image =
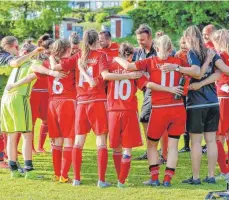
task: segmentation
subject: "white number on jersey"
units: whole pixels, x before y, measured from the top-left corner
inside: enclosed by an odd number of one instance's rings
[[[60,78],[55,78],[53,82],[53,84],[52,89],[55,94],[61,94],[62,93],[64,88],[62,83],[60,82],[59,81]]]
[[[175,73],[176,72],[173,71],[169,72],[170,76],[170,80],[169,87],[173,87],[174,85],[174,79]],[[161,84],[162,86],[166,86],[166,72],[161,72]]]
[[[118,99],[120,98],[122,100],[126,100],[130,97],[131,91],[131,84],[129,80],[120,80],[122,81],[116,80],[115,83],[114,98],[114,99]],[[125,95],[123,94],[124,92],[123,93],[124,84],[126,84],[126,93]]]
[[[82,74],[83,73],[80,73],[79,82],[78,86],[81,87],[82,87],[84,82],[87,82]],[[90,67],[88,69],[87,67],[86,73],[91,77],[93,77],[93,69],[94,68]]]

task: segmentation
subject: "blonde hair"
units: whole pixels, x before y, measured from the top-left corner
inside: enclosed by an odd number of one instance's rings
[[[171,40],[169,36],[167,35],[162,35],[162,36],[156,39],[155,42],[155,46],[158,50],[157,51],[157,56],[162,60],[164,60],[168,58],[170,54],[170,50],[174,49],[173,48],[173,45]]]
[[[5,48],[5,46],[8,45],[13,45],[16,40],[17,42],[17,38],[13,36],[8,36],[4,37],[1,41],[1,46],[4,50]]]
[[[214,34],[212,40],[213,38],[213,41],[217,43],[220,48],[219,50],[221,51],[225,51],[228,55],[229,53],[229,31],[225,29],[219,29],[221,30],[217,30]]]
[[[184,32],[184,36],[185,38],[189,37],[190,39],[190,41],[188,42],[190,46],[190,50],[194,51],[194,52],[200,60],[202,64],[204,62],[206,57],[207,57],[207,48],[205,47],[202,35],[198,27],[194,25],[187,28]]]
[[[70,47],[70,42],[66,39],[59,39],[55,41],[51,46],[51,54],[55,56],[56,57],[61,58],[66,52]]]
[[[87,64],[87,60],[90,52],[90,47],[94,46],[98,40],[99,38],[98,34],[95,30],[91,29],[86,31],[85,31],[83,36],[82,49],[81,57],[80,61],[80,65],[84,68],[86,68]]]

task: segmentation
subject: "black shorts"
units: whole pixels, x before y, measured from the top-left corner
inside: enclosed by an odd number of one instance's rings
[[[150,116],[152,108],[151,97],[151,91],[150,89],[146,89],[145,94],[144,92],[144,97],[143,104],[140,117],[140,122],[143,123],[148,123],[149,121]]]
[[[187,131],[190,133],[197,133],[210,132],[214,132],[218,130],[219,118],[219,108],[218,106],[216,107],[201,108],[195,109],[188,109],[187,112]]]

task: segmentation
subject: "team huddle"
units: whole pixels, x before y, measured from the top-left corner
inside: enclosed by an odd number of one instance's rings
[[[25,41],[19,51],[18,40],[12,36],[6,36],[1,41],[0,62],[0,68],[12,68],[1,99],[0,168],[9,168],[11,178],[19,178],[23,176],[27,179],[39,179],[34,169],[32,159],[32,153],[36,153],[33,140],[35,122],[38,117],[42,120],[40,131],[38,152],[45,152],[43,147],[47,133],[51,139],[52,160],[54,173],[53,180],[63,183],[70,183],[74,186],[81,186],[81,177],[82,153],[87,134],[92,130],[96,136],[98,171],[98,187],[103,188],[112,185],[105,180],[108,160],[107,139],[113,151],[113,161],[117,176],[117,187],[123,188],[131,167],[132,149],[143,145],[139,122],[143,125],[147,147],[146,156],[148,160],[150,179],[143,185],[170,187],[178,161],[178,144],[180,136],[185,133],[191,137],[191,143],[192,177],[182,181],[185,184],[201,185],[200,174],[200,165],[202,153],[201,143],[204,135],[207,147],[208,165],[208,174],[202,181],[211,184],[216,184],[215,171],[217,160],[220,167],[220,176],[229,182],[229,168],[226,163],[226,154],[223,146],[226,139],[228,149],[229,116],[227,112],[229,105],[229,32],[225,29],[216,30],[212,24],[205,27],[202,34],[197,26],[189,26],[180,40],[180,50],[176,52],[170,37],[162,32],[157,32],[156,37],[152,39],[152,29],[147,25],[143,24],[136,31],[137,40],[140,47],[136,49],[129,43],[118,44],[111,41],[111,35],[109,31],[105,30],[98,33],[94,30],[85,30],[81,46],[79,36],[73,32],[68,39],[59,39],[54,41],[47,33],[39,38],[37,46],[30,41]],[[18,144],[21,134],[23,139],[22,151],[25,168],[21,168],[18,162]],[[138,102],[136,94],[139,89],[144,93],[144,100],[140,116],[138,116]],[[163,182],[159,181],[159,168],[162,163],[166,164]],[[67,176],[72,165],[74,176],[72,180]],[[159,159],[158,146],[161,141],[161,157]],[[3,160],[8,158],[8,166]]]

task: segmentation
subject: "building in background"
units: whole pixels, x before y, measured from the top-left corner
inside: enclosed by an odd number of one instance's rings
[[[83,35],[83,27],[78,25],[79,21],[80,22],[82,21],[74,18],[63,18],[63,19],[60,24],[55,24],[53,27],[53,35],[54,39],[61,39],[65,38],[68,39],[69,35],[70,37],[71,32],[77,32],[81,39],[82,39]]]
[[[122,0],[74,0],[76,1],[71,1],[69,2],[69,6],[72,8],[85,8],[89,9],[93,11],[101,8],[106,8],[118,6],[121,6]]]
[[[122,38],[132,34],[133,22],[133,21],[129,16],[125,15],[115,15],[108,17],[111,21],[111,25],[110,29],[112,37],[113,38]]]

